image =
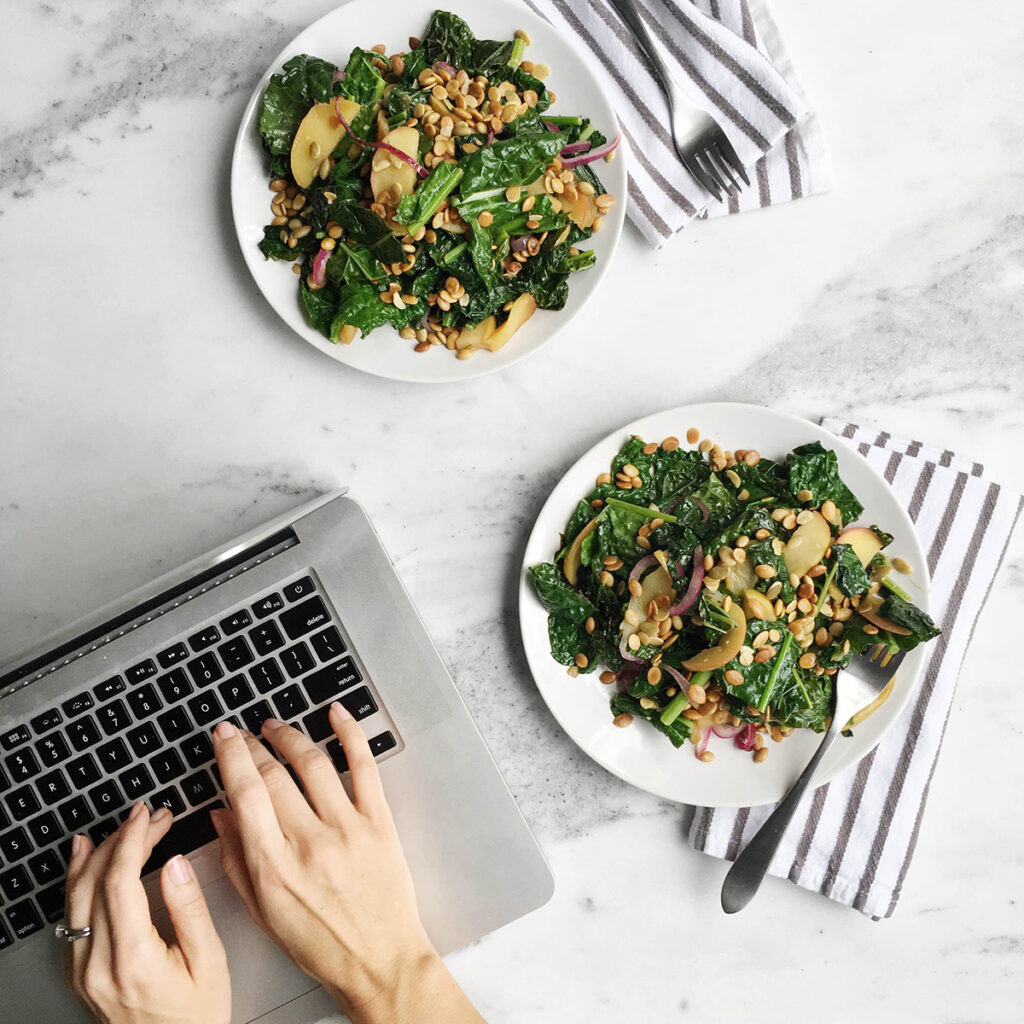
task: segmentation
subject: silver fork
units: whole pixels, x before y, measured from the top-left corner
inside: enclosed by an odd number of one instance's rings
[[[890,656],[885,647],[879,644],[855,658],[849,667],[834,677],[831,721],[815,754],[785,797],[736,859],[725,878],[721,893],[721,902],[724,912],[731,914],[743,909],[757,892],[789,823],[819,764],[835,738],[854,714],[880,695],[892,679],[904,656],[904,651]]]
[[[667,99],[670,112],[673,143],[682,164],[696,182],[718,200],[722,199],[721,191],[741,190],[736,174],[747,187],[750,183],[747,173],[723,130],[711,116],[688,100],[666,65],[644,23],[635,0],[610,0],[632,32],[638,44],[649,58]]]

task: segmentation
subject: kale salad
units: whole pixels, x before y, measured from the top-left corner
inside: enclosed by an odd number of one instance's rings
[[[477,39],[464,21],[449,12],[435,11],[421,40],[410,36],[408,51],[388,55],[384,44],[352,51],[344,67],[305,53],[290,58],[267,84],[258,126],[270,164],[271,218],[259,246],[266,258],[293,263],[301,306],[310,325],[334,342],[346,344],[388,323],[422,353],[439,346],[466,360],[479,350],[498,351],[538,308],[560,310],[567,301],[570,275],[594,266],[595,253],[579,245],[597,231],[615,199],[603,187],[593,165],[613,158],[619,137],[609,140],[585,115],[549,113],[556,96],[544,85],[551,69],[524,59],[525,31],[505,41]]]
[[[840,477],[836,454],[816,442],[799,446],[777,463],[752,450],[727,451],[690,428],[687,449],[674,436],[657,443],[632,436],[573,513],[553,561],[530,567],[529,578],[547,611],[551,654],[573,676],[601,669],[601,682],[615,686],[610,710],[618,727],[643,718],[678,747],[690,740],[703,762],[715,759],[708,745],[712,734],[731,740],[761,763],[768,755],[767,739],[778,742],[797,729],[825,730],[828,721],[833,677],[859,653],[881,644],[887,653],[909,650],[939,635],[935,623],[892,578],[893,569],[908,576],[914,567],[885,553],[894,538],[877,525],[856,525],[864,508]]]

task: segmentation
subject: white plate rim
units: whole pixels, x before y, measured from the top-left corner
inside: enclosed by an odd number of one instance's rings
[[[658,732],[641,721],[624,730],[613,727],[607,705],[611,689],[599,683],[594,673],[572,679],[550,655],[547,633],[547,614],[528,581],[527,568],[540,561],[551,561],[558,536],[579,499],[590,489],[597,474],[605,471],[624,441],[634,433],[653,441],[672,435],[682,438],[691,425],[728,447],[757,447],[766,457],[775,458],[786,453],[763,447],[746,434],[734,444],[727,435],[704,430],[702,423],[751,415],[803,438],[794,443],[820,442],[836,451],[843,478],[866,473],[878,491],[852,488],[866,508],[859,522],[876,522],[896,536],[892,550],[914,564],[914,580],[922,588],[913,598],[926,612],[930,606],[927,562],[913,523],[885,479],[848,440],[794,414],[745,403],[712,402],[682,406],[643,416],[609,433],[576,460],[551,491],[535,521],[524,552],[519,587],[520,634],[532,676],[553,717],[574,742],[596,763],[631,785],[672,801],[711,807],[737,807],[771,803],[780,800],[821,739],[816,734],[796,735],[771,748],[769,760],[759,766],[728,741],[719,739],[713,747],[717,760],[708,766],[697,761],[689,744],[677,750]],[[895,723],[917,689],[923,667],[925,649],[921,646],[907,654],[901,667],[899,685],[883,706],[856,729],[852,738],[835,744],[823,761],[815,785],[823,785],[867,756]],[[587,725],[577,713],[567,712],[563,698],[568,683],[576,684],[586,679],[578,700],[596,700],[607,721],[597,738],[583,733]],[[615,758],[615,744],[630,733],[643,752],[650,771],[627,769]],[[682,768],[672,776],[655,766],[671,765],[675,754],[682,759]],[[742,786],[731,782],[738,764],[744,769]],[[725,779],[713,774],[727,762],[733,766]],[[878,494],[888,506],[878,516]]]
[[[268,80],[288,58],[299,52],[313,52],[326,57],[335,49],[340,62],[354,45],[374,46],[359,37],[360,28],[335,33],[335,20],[353,21],[364,9],[379,12],[378,0],[353,0],[327,13],[296,35],[269,64],[244,109],[233,147],[230,174],[232,221],[243,258],[259,291],[277,315],[298,335],[335,361],[379,377],[413,383],[450,383],[483,376],[516,364],[541,348],[564,330],[597,291],[611,263],[621,235],[625,216],[627,172],[625,146],[620,144],[614,162],[601,165],[601,179],[617,200],[589,245],[598,251],[597,264],[572,281],[566,307],[559,311],[540,310],[498,353],[479,352],[472,360],[458,360],[443,352],[412,353],[412,345],[382,328],[367,338],[357,338],[351,346],[335,345],[308,325],[299,307],[293,275],[282,265],[264,259],[255,244],[267,222],[267,162],[256,129],[258,107]],[[471,28],[482,36],[523,28],[531,35],[530,54],[556,53],[560,56],[543,60],[552,67],[552,84],[558,81],[559,70],[567,68],[585,85],[570,88],[590,90],[582,112],[592,117],[610,139],[620,127],[609,97],[575,47],[525,5],[507,0],[493,0],[466,16]],[[388,12],[390,24],[418,26],[400,38],[422,30],[437,5],[419,0],[391,0]],[[569,113],[573,102],[560,95],[568,76],[556,91],[555,113]],[[274,269],[287,277],[284,289],[267,274]],[[320,40],[326,33],[339,42],[325,50]],[[257,216],[248,211],[253,202],[262,202],[265,210]],[[514,28],[488,28],[502,17]],[[374,31],[375,41],[386,41],[391,32]],[[378,356],[365,348],[381,349],[386,344],[392,351]],[[252,173],[258,167],[263,187],[257,186]]]

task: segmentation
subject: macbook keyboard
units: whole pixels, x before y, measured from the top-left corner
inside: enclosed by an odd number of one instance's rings
[[[258,735],[264,720],[272,716],[297,726],[325,749],[340,772],[348,770],[344,754],[328,722],[328,706],[338,699],[363,726],[378,758],[400,749],[400,742],[371,682],[365,680],[335,615],[310,572],[223,615],[193,633],[79,692],[0,735],[0,951],[64,915],[64,879],[72,834],[85,833],[97,845],[118,828],[135,801],[144,800],[151,808],[166,807],[176,816],[169,832],[154,851],[143,873],[158,867],[175,854],[192,852],[216,837],[208,811],[224,806],[225,800],[209,734],[218,722],[226,719]]]

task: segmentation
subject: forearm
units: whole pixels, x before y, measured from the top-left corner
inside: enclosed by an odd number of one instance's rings
[[[432,949],[404,961],[390,972],[386,983],[381,985],[374,996],[354,1002],[338,989],[333,988],[333,994],[353,1024],[460,1024],[486,1024],[452,977],[441,959]]]

